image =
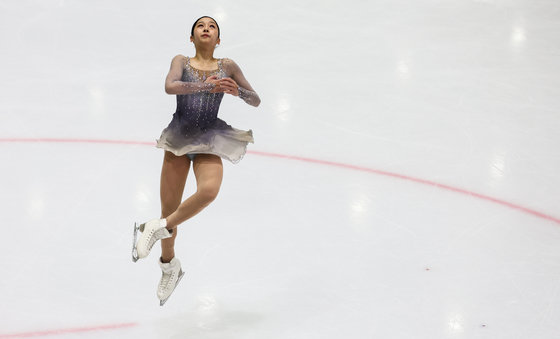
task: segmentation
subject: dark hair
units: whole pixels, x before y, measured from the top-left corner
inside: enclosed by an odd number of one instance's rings
[[[213,20],[216,24],[218,31],[218,38],[220,38],[220,30],[219,26],[217,22],[214,18],[207,16],[203,16],[199,18],[194,22],[194,23],[191,29],[191,36],[194,36],[194,30],[196,25],[200,19],[205,18],[209,18]]]

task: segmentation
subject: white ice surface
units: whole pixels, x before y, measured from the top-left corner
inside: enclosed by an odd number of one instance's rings
[[[554,339],[560,336],[560,13],[560,3],[553,0],[530,0],[212,1],[124,1],[0,0],[0,231],[0,339],[13,334],[75,329],[80,331],[51,337],[103,338],[292,339],[455,338]],[[159,216],[159,174],[163,152],[150,146],[104,143],[16,142],[12,139],[32,138],[155,141],[175,110],[175,97],[164,94],[163,82],[175,54],[194,55],[187,35],[195,18],[205,14],[216,17],[222,30],[222,42],[214,56],[235,59],[263,101],[256,109],[231,96],[224,97],[220,116],[237,128],[253,129],[256,142],[249,150],[328,161],[417,178],[487,196],[543,214],[550,218],[432,185],[341,167],[249,153],[239,165],[225,164],[224,182],[218,199],[203,212],[180,227],[176,251],[187,274],[165,307],[160,307],[155,292],[160,273],[156,253],[134,265],[130,258],[132,224]],[[102,330],[95,327],[128,323],[134,326]],[[186,195],[196,187],[190,175]]]

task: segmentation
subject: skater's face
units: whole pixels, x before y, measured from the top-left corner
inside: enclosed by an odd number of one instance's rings
[[[190,40],[196,44],[209,44],[213,46],[220,43],[219,34],[219,29],[217,24],[212,18],[206,17],[201,18],[195,23]]]

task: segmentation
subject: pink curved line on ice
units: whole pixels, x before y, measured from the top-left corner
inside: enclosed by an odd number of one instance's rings
[[[85,327],[58,329],[48,330],[29,332],[24,332],[9,334],[0,334],[0,339],[18,338],[42,337],[46,336],[68,334],[76,333],[93,332],[103,331],[114,330],[133,327],[139,325],[136,323],[122,323],[118,324],[113,324],[97,326]]]
[[[433,181],[381,170],[348,164],[297,156],[258,151],[248,151],[248,154],[311,163],[370,173],[435,187],[445,190],[466,195],[494,203],[532,215],[539,218],[551,221],[560,225],[560,218],[555,217],[520,205],[486,195],[440,183]],[[127,140],[91,139],[61,138],[0,138],[0,142],[10,142],[51,143],[81,143],[104,144],[141,145],[154,146],[156,142],[147,142]]]

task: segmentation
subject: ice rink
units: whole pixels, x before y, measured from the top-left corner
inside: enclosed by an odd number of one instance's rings
[[[2,241],[0,248],[0,338],[50,337],[59,338],[326,339],[474,339],[556,339],[560,337],[560,5],[556,0],[507,0],[191,1],[140,1],[0,0],[0,201]],[[230,95],[224,97],[219,116],[238,129],[253,129],[255,140],[239,165],[224,163],[224,179],[219,198],[199,215],[181,225],[175,251],[187,274],[165,306],[161,307],[155,293],[161,272],[158,266],[159,244],[146,260],[131,262],[132,224],[160,217],[159,181],[163,152],[154,145],[175,110],[175,97],[164,92],[164,81],[173,56],[195,54],[188,37],[195,18],[212,15],[221,27],[221,44],[214,56],[234,59],[263,101],[257,109]],[[194,175],[188,177],[185,197],[194,192]]]

